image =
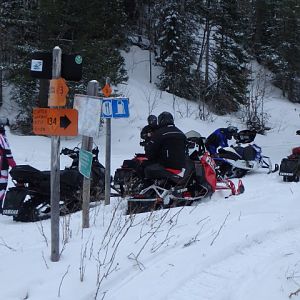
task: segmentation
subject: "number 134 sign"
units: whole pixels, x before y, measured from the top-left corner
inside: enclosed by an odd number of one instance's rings
[[[67,109],[45,108],[37,108],[33,110],[33,132],[38,135],[68,136],[77,136],[78,132],[78,111],[75,109]]]

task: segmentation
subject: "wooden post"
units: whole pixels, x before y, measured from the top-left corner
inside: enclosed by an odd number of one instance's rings
[[[110,203],[111,182],[111,119],[107,117],[106,122],[106,139],[105,150],[106,148],[105,155],[105,205],[109,205]],[[105,82],[109,84],[110,79],[108,77]]]
[[[51,201],[51,261],[55,262],[59,261],[59,220],[60,210],[59,211],[60,194],[60,136],[52,136],[51,139]],[[61,61],[62,51],[57,45],[53,50],[53,57],[52,78],[55,79],[59,78],[61,75]]]
[[[84,177],[83,181],[82,204],[82,228],[89,228],[89,213],[90,193],[90,182],[91,182],[90,178],[88,178]],[[98,95],[99,85],[98,81],[94,80],[88,82],[87,91],[87,95],[92,96],[96,96]],[[81,149],[91,152],[92,151],[93,143],[93,137],[83,136],[82,139],[82,145]]]
[[[105,205],[109,205],[110,203],[111,182],[111,119],[109,118],[107,119],[106,120],[106,140],[105,163]]]

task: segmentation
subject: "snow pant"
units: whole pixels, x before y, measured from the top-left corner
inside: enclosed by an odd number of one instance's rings
[[[0,175],[0,212],[2,212],[3,199],[4,199],[5,194],[8,183],[8,170],[1,170]]]

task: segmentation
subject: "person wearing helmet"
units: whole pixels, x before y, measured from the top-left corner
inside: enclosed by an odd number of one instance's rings
[[[213,134],[210,134],[206,140],[205,145],[210,154],[213,155],[217,153],[217,148],[222,147],[228,147],[228,140],[231,140],[234,135],[237,134],[238,130],[237,127],[231,126],[230,126],[226,128],[219,128],[212,133]]]
[[[158,128],[152,135],[150,140],[147,144],[145,148],[145,152],[148,159],[151,164],[145,168],[145,178],[152,178],[157,176],[158,178],[162,177],[166,174],[168,174],[167,168],[178,170],[182,170],[185,166],[186,153],[185,152],[186,138],[185,134],[174,125],[174,119],[171,113],[167,112],[162,112],[158,117]]]
[[[140,143],[141,146],[145,146],[148,141],[150,140],[151,136],[153,133],[158,127],[157,121],[157,117],[154,115],[149,115],[147,119],[148,125],[145,126],[142,130],[140,134],[140,136],[142,140]]]
[[[2,212],[2,204],[5,194],[8,183],[8,171],[9,167],[13,167],[17,165],[13,157],[7,138],[5,134],[5,126],[4,124],[0,124],[0,212]]]

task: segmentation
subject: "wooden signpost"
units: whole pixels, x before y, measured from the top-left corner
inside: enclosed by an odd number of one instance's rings
[[[79,81],[82,76],[82,57],[79,55],[62,55],[62,50],[58,46],[53,49],[52,53],[35,53],[34,58],[31,62],[31,76],[40,79],[45,78],[50,80],[48,103],[49,108],[39,108],[33,109],[33,132],[38,135],[47,135],[51,136],[51,183],[50,187],[51,203],[51,260],[54,262],[58,261],[60,256],[59,245],[59,227],[60,205],[60,136],[76,136],[78,133],[78,111],[74,109],[59,108],[66,105],[66,97],[69,91],[65,79]],[[65,63],[63,63],[63,58],[65,58]]]

